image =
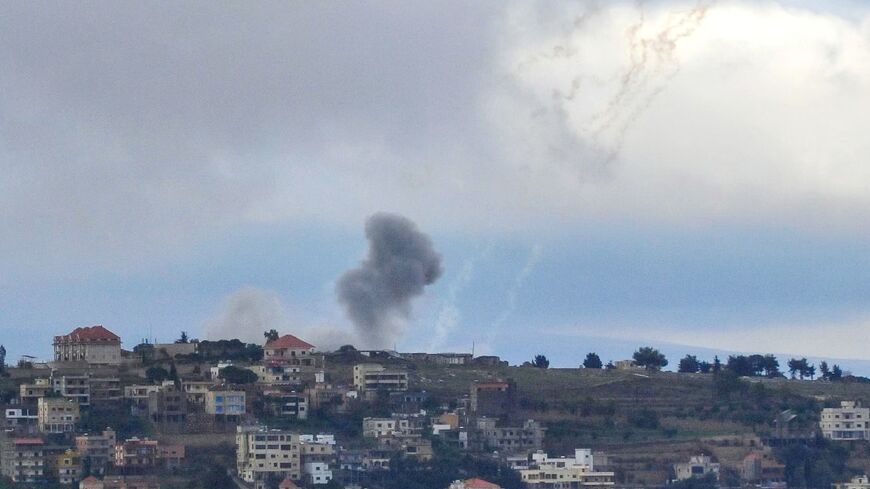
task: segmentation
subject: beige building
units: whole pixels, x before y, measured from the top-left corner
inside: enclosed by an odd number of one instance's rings
[[[38,410],[37,410],[39,430],[44,433],[66,433],[75,431],[75,426],[80,420],[80,410],[79,405],[75,400],[61,397],[43,397],[38,400]]]
[[[396,417],[384,418],[376,418],[368,417],[363,419],[363,436],[369,438],[376,438],[384,436],[390,436],[394,434],[412,434],[411,423],[409,419]]]
[[[316,351],[315,346],[308,343],[292,335],[284,335],[275,340],[267,342],[264,347],[264,356],[263,360],[264,364],[283,364],[299,366],[314,367],[315,364],[313,356]]]
[[[61,363],[85,363],[89,365],[119,365],[121,361],[121,338],[100,325],[94,326],[77,328],[68,334],[54,337],[55,361]]]
[[[244,391],[235,391],[213,390],[205,394],[205,410],[206,414],[224,417],[240,417],[246,414],[246,395]]]
[[[108,465],[114,462],[114,447],[117,441],[115,432],[110,427],[99,434],[89,434],[81,435],[76,437],[76,449],[83,460],[86,460],[92,473],[97,474],[104,474]]]
[[[270,430],[264,427],[238,426],[236,435],[237,471],[239,477],[253,485],[255,489],[265,489],[267,481],[270,477],[281,479],[287,477],[293,480],[300,481],[302,476],[301,445],[299,434],[288,431]]]
[[[38,399],[44,397],[54,391],[50,380],[46,378],[36,378],[30,383],[22,383],[19,387],[19,398],[22,403],[36,403]]]
[[[69,449],[57,456],[57,474],[58,482],[65,485],[73,485],[81,479],[82,469],[82,461],[80,456],[76,450]]]
[[[45,451],[45,442],[39,438],[15,438],[4,433],[0,439],[0,473],[17,483],[27,483],[44,482],[46,475],[47,463]]]
[[[820,429],[825,438],[833,440],[870,440],[870,408],[863,407],[856,401],[842,401],[840,408],[824,408],[821,413],[820,420]]]
[[[354,365],[353,373],[354,385],[361,395],[367,395],[372,392],[383,391],[404,391],[408,389],[408,372],[402,369],[389,369],[379,364],[367,363]]]

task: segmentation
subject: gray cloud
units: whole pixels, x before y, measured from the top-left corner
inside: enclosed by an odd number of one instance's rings
[[[337,295],[357,329],[357,334],[363,345],[382,348],[392,346],[399,338],[405,322],[411,314],[411,300],[423,293],[424,287],[435,282],[442,274],[441,257],[434,249],[430,238],[419,231],[416,225],[405,217],[379,212],[366,221],[365,231],[369,244],[368,255],[359,267],[346,272],[339,280],[336,286]]]

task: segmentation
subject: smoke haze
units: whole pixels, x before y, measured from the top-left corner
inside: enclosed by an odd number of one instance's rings
[[[441,257],[434,249],[431,239],[419,230],[413,222],[402,216],[379,212],[368,219],[365,226],[365,233],[369,243],[368,255],[359,267],[346,272],[339,280],[336,287],[339,302],[343,304],[349,317],[355,326],[357,335],[363,346],[379,348],[390,347],[401,334],[411,314],[411,301],[423,293],[425,286],[433,284],[442,274]]]

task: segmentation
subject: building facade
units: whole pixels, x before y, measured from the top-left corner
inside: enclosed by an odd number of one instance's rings
[[[379,364],[367,363],[355,365],[353,371],[354,387],[363,395],[368,395],[373,392],[382,391],[406,391],[408,388],[408,372],[402,369],[389,369]]]
[[[78,403],[72,399],[60,397],[43,397],[38,400],[38,422],[39,430],[44,433],[69,433],[75,431],[75,426],[80,420],[80,408]]]
[[[825,438],[838,441],[857,440],[870,440],[870,408],[863,407],[856,401],[842,401],[840,408],[824,408],[821,413],[820,420],[820,429]]]
[[[94,326],[77,328],[68,334],[54,337],[54,361],[60,363],[85,363],[89,365],[119,365],[121,361],[121,342],[120,337],[100,325]]]

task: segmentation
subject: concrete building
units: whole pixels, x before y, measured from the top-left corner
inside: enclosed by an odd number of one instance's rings
[[[205,397],[205,413],[211,415],[227,419],[239,419],[246,414],[246,392],[238,390],[212,390],[207,393]]]
[[[38,432],[38,411],[36,407],[32,406],[21,406],[17,407],[11,407],[3,409],[4,417],[3,427],[16,433],[32,434]]]
[[[61,374],[53,373],[51,381],[52,383],[53,391],[63,397],[71,399],[78,403],[79,406],[86,407],[90,405],[90,398],[91,400],[89,377],[87,374]]]
[[[486,451],[497,451],[502,454],[521,453],[530,453],[542,449],[546,428],[536,421],[528,420],[519,426],[500,426],[495,418],[477,418],[476,423],[476,428],[472,434],[475,449]]]
[[[54,354],[54,361],[61,364],[76,363],[84,363],[90,365],[119,365],[121,361],[121,342],[120,337],[100,325],[88,327],[79,327],[66,335],[54,337]]]
[[[870,489],[870,480],[867,475],[853,476],[849,482],[845,482],[837,483],[833,484],[833,489]]]
[[[0,473],[17,483],[37,483],[46,481],[47,471],[47,464],[44,447],[46,443],[40,438],[19,438],[3,433],[0,437]]]
[[[50,379],[46,378],[36,378],[30,383],[22,383],[19,387],[19,399],[24,404],[37,404],[38,399],[46,396],[53,392],[53,387]]]
[[[333,478],[333,474],[328,463],[322,462],[305,462],[303,465],[303,473],[304,477],[309,484],[316,485],[321,485],[329,483]]]
[[[76,450],[69,449],[57,456],[57,478],[59,483],[66,485],[72,485],[76,483],[81,479],[82,471],[82,461],[80,456]]]
[[[255,489],[265,489],[268,479],[273,478],[281,479],[287,477],[293,480],[300,481],[302,475],[301,452],[301,444],[298,434],[289,431],[275,430],[269,430],[264,427],[238,426],[236,436],[237,472],[239,477],[253,485]]]
[[[158,444],[158,450],[157,457],[160,465],[171,470],[180,468],[183,464],[185,457],[186,450],[184,445],[172,445]]]
[[[110,475],[101,480],[91,475],[80,482],[79,489],[160,489],[160,483],[157,476],[147,475]]]
[[[520,477],[528,488],[543,489],[575,489],[589,487],[606,487],[614,485],[614,472],[596,470],[591,449],[575,449],[574,457],[562,457],[552,458],[542,451],[538,451],[532,454],[531,459],[527,468],[519,468]],[[514,462],[514,466],[521,467],[521,465]]]
[[[75,431],[75,426],[80,420],[80,411],[79,404],[72,399],[60,397],[43,397],[38,400],[38,426],[40,431],[44,433],[67,433]]]
[[[105,474],[108,465],[114,463],[116,438],[116,432],[110,428],[108,428],[99,434],[88,434],[77,436],[75,439],[77,452],[85,463],[90,467],[91,473],[99,475]]]
[[[149,469],[158,466],[158,442],[154,440],[134,438],[135,437],[116,444],[114,448],[114,466],[125,469]]]
[[[371,394],[380,391],[406,391],[408,388],[408,376],[407,371],[400,369],[388,369],[380,364],[367,363],[354,365],[353,373],[354,385],[361,395],[371,398]]]
[[[855,440],[870,440],[870,408],[863,407],[856,401],[842,401],[840,408],[824,408],[821,413],[820,420],[820,429],[825,438],[838,441]]]
[[[314,355],[316,351],[316,347],[292,335],[287,334],[275,340],[267,342],[264,346],[264,356],[263,360],[264,364],[276,365],[280,364],[297,366],[314,367],[315,363]]]
[[[205,399],[208,392],[217,385],[211,381],[202,381],[182,380],[182,389],[186,398],[189,409],[190,408],[204,413]]]
[[[378,418],[368,417],[363,419],[363,436],[367,438],[377,438],[385,436],[390,436],[398,434],[412,434],[411,421],[407,418],[396,417],[384,418]]]
[[[293,392],[289,392],[278,390],[265,390],[262,396],[265,411],[274,416],[288,417],[303,420],[308,419],[308,396],[303,393]]]
[[[180,425],[186,420],[187,412],[186,396],[173,382],[166,382],[156,391],[148,393],[148,415],[152,422],[164,425]]]
[[[496,417],[507,416],[512,412],[514,406],[515,396],[515,384],[511,380],[500,382],[488,382],[480,383],[476,382],[471,385],[470,392],[470,408],[472,413],[478,416],[492,416]]]
[[[680,463],[674,464],[675,480],[684,480],[693,477],[702,477],[708,474],[714,474],[717,480],[719,476],[720,464],[712,462],[711,457],[704,455],[691,456],[688,463]]]

